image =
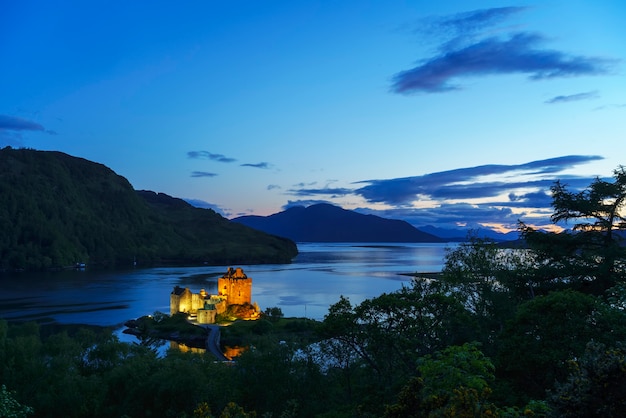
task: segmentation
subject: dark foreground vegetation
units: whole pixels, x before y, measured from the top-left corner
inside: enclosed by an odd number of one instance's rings
[[[447,253],[444,269],[438,279],[415,277],[409,286],[355,305],[341,296],[320,323],[303,320],[287,321],[276,311],[268,310],[264,319],[225,331],[225,337],[249,346],[234,364],[217,362],[209,355],[171,353],[162,359],[145,346],[119,343],[112,335],[84,330],[44,335],[36,324],[0,324],[0,407],[6,416],[71,417],[254,417],[621,417],[626,409],[626,257],[619,235],[626,221],[621,215],[626,197],[626,172],[617,169],[614,182],[596,181],[581,193],[574,193],[558,182],[553,188],[554,221],[571,220],[574,231],[560,234],[540,232],[519,224],[529,249],[503,249],[495,244],[474,238]]]
[[[202,348],[206,347],[206,342],[208,331],[201,327],[194,325],[187,320],[187,314],[183,313],[178,313],[170,316],[161,312],[155,312],[154,314],[130,320],[125,323],[126,328],[123,332],[127,334],[134,335],[140,340],[143,345],[152,346],[165,340],[178,342],[190,347],[197,347]]]
[[[85,263],[89,267],[104,267],[161,264],[209,264],[218,265],[241,264],[286,263],[298,254],[296,245],[290,240],[266,234],[227,220],[212,210],[196,208],[180,199],[148,191],[135,191],[127,180],[103,165],[61,153],[9,148],[0,149],[0,270],[32,270],[65,268]]]

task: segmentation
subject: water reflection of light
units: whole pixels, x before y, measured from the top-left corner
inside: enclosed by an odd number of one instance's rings
[[[229,360],[232,360],[239,356],[248,349],[247,347],[231,346],[233,347],[227,346],[226,345],[223,349],[223,353],[225,357]]]
[[[169,346],[170,350],[177,350],[184,353],[189,353],[187,352],[198,354],[204,354],[207,350],[204,348],[192,347],[185,344],[174,341],[170,341],[170,342]]]

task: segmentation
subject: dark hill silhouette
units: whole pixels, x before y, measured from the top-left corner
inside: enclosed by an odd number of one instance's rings
[[[106,166],[59,152],[6,148],[0,151],[0,270],[27,269],[31,270],[60,268],[82,263],[92,266],[132,265],[135,261],[140,265],[153,264],[248,264],[289,262],[297,253],[297,248],[292,241],[264,233],[227,220],[212,210],[196,208],[182,200],[148,191],[136,192],[125,178],[118,175]]]
[[[462,228],[453,229],[436,227],[431,225],[427,225],[417,228],[420,230],[442,238],[450,242],[463,242],[467,241],[469,233],[483,239],[493,240],[498,242],[503,241],[511,241],[519,239],[519,231],[514,231],[506,233],[500,233],[488,228],[470,228],[460,229]]]
[[[444,242],[441,238],[421,231],[404,221],[387,219],[372,215],[365,215],[329,204],[316,204],[308,207],[299,206],[290,208],[282,212],[265,217],[259,216],[244,216],[232,219],[233,222],[237,222],[270,234],[286,237],[297,242]]]

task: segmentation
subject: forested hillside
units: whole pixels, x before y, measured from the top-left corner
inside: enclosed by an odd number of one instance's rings
[[[103,165],[57,152],[7,148],[0,151],[0,269],[37,269],[60,268],[86,262],[90,266],[130,265],[135,261],[140,265],[170,263],[190,264],[201,263],[215,264],[288,262],[298,253],[295,244],[289,240],[273,236],[230,222],[211,210],[195,208],[181,200],[150,192],[137,192],[126,179]]]

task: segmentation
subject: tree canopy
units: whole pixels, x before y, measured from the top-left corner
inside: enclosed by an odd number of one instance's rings
[[[289,240],[263,233],[229,221],[210,209],[195,208],[180,199],[147,191],[135,191],[127,180],[103,165],[57,152],[39,151],[7,148],[0,151],[0,269],[42,269],[61,268],[84,263],[93,267],[140,264],[216,264],[289,262],[298,253],[295,244]]]
[[[613,172],[613,182],[597,178],[588,187],[581,191],[570,191],[565,183],[558,180],[552,188],[552,193],[554,213],[551,218],[554,223],[565,222],[573,222],[571,229],[560,233],[544,233],[521,223],[520,230],[524,239],[543,264],[539,270],[543,281],[563,282],[569,288],[575,287],[582,291],[601,294],[616,284],[626,279],[626,266],[624,262],[624,231],[626,231],[626,219],[624,215],[626,200],[626,173],[621,166]]]

